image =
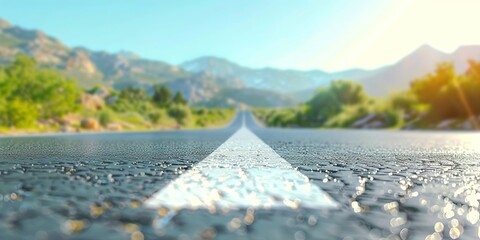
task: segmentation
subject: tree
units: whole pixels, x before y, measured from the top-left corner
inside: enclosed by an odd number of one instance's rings
[[[0,99],[3,98],[7,97],[10,93],[9,89],[7,88],[6,77],[5,70],[2,68],[0,68]]]
[[[472,77],[477,81],[480,81],[480,63],[474,60],[470,60],[472,59],[468,60],[469,66],[468,71],[467,69],[466,75]]]
[[[0,87],[4,95],[9,100],[13,100],[13,98],[21,98],[26,101],[32,101],[36,100],[37,96],[43,87],[43,85],[36,80],[36,63],[33,59],[26,56],[22,54],[19,54],[12,64],[6,67],[4,72],[5,78]]]
[[[191,118],[191,111],[189,107],[184,105],[174,104],[173,104],[169,107],[168,112],[169,116],[173,117],[178,123],[183,125],[184,124],[188,121],[187,120]]]
[[[421,78],[414,80],[411,84],[411,88],[412,92],[416,95],[419,100],[424,103],[431,104],[438,100],[439,95],[443,92],[447,91],[447,89],[453,82],[456,75],[453,64],[451,63],[439,63],[434,73],[431,73]]]
[[[429,74],[412,82],[411,86],[411,90],[416,96],[420,102],[427,104],[430,108],[429,115],[436,120],[451,118],[460,118],[471,117],[476,114],[480,113],[480,105],[479,101],[480,83],[476,74],[477,70],[476,64],[472,64],[465,75],[456,75],[453,63],[440,63],[437,67],[434,73]]]
[[[410,114],[415,112],[415,107],[418,103],[417,97],[410,91],[403,91],[390,95],[388,99],[388,103],[390,104],[390,107],[394,109],[403,111],[404,113],[408,113]]]
[[[24,55],[18,55],[12,64],[8,65],[4,70],[0,71],[0,90],[5,106],[1,109],[4,113],[2,123],[11,126],[27,126],[37,119],[46,119],[60,117],[69,112],[74,111],[79,107],[79,102],[80,90],[74,80],[67,79],[60,73],[51,69],[42,68],[38,68],[35,60]]]
[[[368,98],[367,94],[364,91],[363,86],[355,82],[347,80],[334,80],[330,86],[330,90],[337,98],[342,104],[351,105],[365,102]]]
[[[173,103],[175,104],[186,105],[188,102],[183,96],[180,92],[177,92],[174,96],[172,100]]]
[[[45,82],[47,78],[52,81],[50,85],[45,88],[39,97],[37,102],[41,104],[41,117],[46,119],[50,118],[54,118],[61,117],[70,112],[77,111],[80,107],[78,101],[80,97],[80,93],[81,91],[78,87],[76,81],[72,80],[64,80],[60,73],[49,70],[40,72],[38,79],[39,81],[43,81]]]
[[[6,105],[4,109],[0,110],[0,124],[10,127],[27,128],[33,126],[38,116],[38,111],[36,107],[30,103],[25,101],[20,100],[19,98],[15,98]]]
[[[119,94],[119,98],[133,102],[140,101],[148,101],[149,99],[149,97],[145,90],[145,89],[137,87],[129,86],[130,87],[123,88],[120,92]]]
[[[344,105],[352,105],[364,103],[368,100],[368,96],[365,92],[362,85],[352,81],[346,80],[335,80],[327,87],[319,89],[312,99],[306,103],[307,109],[306,111],[307,119],[315,125],[321,125],[328,119],[341,112]]]
[[[307,102],[307,108],[306,115],[307,113],[307,118],[317,124],[321,124],[327,119],[340,112],[342,108],[342,105],[335,94],[328,88],[323,88],[317,91],[317,92],[311,100]]]
[[[167,107],[170,103],[172,96],[172,94],[169,89],[164,86],[162,86],[156,85],[158,86],[154,86],[154,90],[153,101],[157,106],[162,107]]]
[[[98,117],[99,121],[99,122],[103,127],[107,127],[106,126],[114,121],[114,114],[110,109],[106,109],[101,112],[100,112]]]
[[[473,112],[477,114],[477,115],[480,114],[480,62],[472,61],[474,60],[469,60],[469,68],[467,71],[466,75],[466,79],[464,85],[468,85],[463,87],[467,100],[471,105]]]
[[[145,89],[131,86],[130,86],[121,90],[118,94],[118,98],[112,106],[113,109],[118,112],[129,112],[127,111],[135,112],[146,113],[150,111],[153,107],[151,104],[151,100]]]

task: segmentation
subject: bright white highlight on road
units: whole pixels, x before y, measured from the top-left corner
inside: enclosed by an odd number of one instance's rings
[[[315,185],[311,183],[307,177],[295,169],[285,160],[247,128],[243,125],[239,130],[211,154],[188,171],[180,176],[150,198],[144,203],[148,207],[156,208],[163,207],[174,209],[214,209],[218,208],[225,209],[262,208],[297,208],[301,207],[312,208],[334,208],[339,206],[330,196]]]

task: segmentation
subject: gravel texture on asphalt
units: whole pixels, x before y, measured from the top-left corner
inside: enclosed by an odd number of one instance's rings
[[[296,209],[213,209],[175,211],[165,208],[151,209],[143,205],[144,201],[210,154],[236,131],[242,125],[239,117],[227,128],[209,130],[95,134],[0,138],[0,239],[241,239],[459,239],[478,239],[480,234],[479,212],[480,190],[480,133],[469,132],[334,130],[288,129],[261,128],[248,114],[247,127],[281,156],[339,203],[341,207],[333,210],[300,208]]]

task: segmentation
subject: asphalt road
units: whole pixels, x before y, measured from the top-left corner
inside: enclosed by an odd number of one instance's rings
[[[242,113],[227,127],[222,129],[133,133],[117,133],[0,138],[0,239],[257,239],[442,239],[456,238],[479,239],[480,164],[480,134],[471,132],[393,131],[278,129],[259,127],[247,113],[246,126],[285,160],[331,196],[341,207],[334,209],[254,209],[182,210],[175,212],[165,208],[153,209],[143,205],[146,200],[205,158],[229,138],[242,124]]]

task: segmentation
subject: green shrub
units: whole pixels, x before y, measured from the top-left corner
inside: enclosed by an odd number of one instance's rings
[[[358,120],[364,117],[373,111],[374,106],[370,104],[356,104],[358,105],[343,106],[342,111],[329,119],[328,120],[324,125],[326,127],[337,127],[335,128],[344,127],[349,127]]]
[[[307,108],[306,115],[310,122],[320,124],[324,123],[327,119],[337,114],[341,111],[342,105],[336,96],[328,88],[324,88],[319,90],[309,102],[307,102]]]
[[[157,124],[163,119],[167,118],[168,117],[165,111],[166,110],[159,109],[158,109],[151,111],[148,115],[148,117],[152,123]]]
[[[145,120],[143,116],[137,112],[126,112],[121,114],[120,115],[120,116],[122,120],[132,124],[145,124]]]
[[[195,109],[192,111],[193,115],[192,117],[195,119],[195,125],[199,127],[204,127],[217,126],[222,125],[227,123],[227,121],[231,120],[235,112],[233,109],[208,109],[202,108],[200,109]]]
[[[404,115],[403,111],[394,109],[386,109],[384,113],[387,118],[388,127],[395,128],[399,128],[403,126],[404,124]]]
[[[480,114],[480,99],[479,95],[480,89],[480,78],[477,69],[480,65],[472,61],[470,67],[465,75],[457,75],[452,63],[440,63],[434,72],[416,80],[411,85],[411,90],[420,102],[429,106],[429,116],[433,119],[438,121],[443,119],[456,118],[467,118],[471,114],[476,115]]]
[[[154,109],[152,102],[150,97],[144,89],[135,87],[128,87],[123,89],[117,94],[117,98],[115,103],[110,107],[117,112],[137,112],[142,114],[146,114]]]
[[[79,109],[80,105],[78,104],[81,90],[77,85],[76,81],[70,79],[66,79],[60,72],[46,68],[38,68],[37,64],[35,60],[24,55],[19,55],[12,64],[6,66],[4,70],[0,71],[0,93],[5,100],[7,105],[26,105],[35,106],[36,111],[35,113],[37,118],[46,119],[61,117],[67,113],[75,111]]]
[[[0,120],[1,124],[10,127],[24,128],[28,128],[34,126],[38,117],[38,110],[36,106],[30,103],[16,98],[12,100],[5,106],[0,110]]]
[[[345,105],[351,105],[360,104],[365,102],[369,99],[366,93],[365,93],[362,85],[356,82],[348,80],[335,80],[330,84],[329,91],[333,93],[337,97],[338,101]]]
[[[190,108],[188,106],[177,104],[172,104],[168,109],[168,115],[175,119],[178,123],[184,125],[190,120],[192,116]]]
[[[172,100],[172,94],[170,90],[164,86],[159,85],[155,85],[157,86],[154,86],[154,94],[152,99],[153,103],[157,105],[159,107],[165,108],[165,107],[169,106]]]
[[[115,115],[110,109],[106,109],[102,111],[101,111],[98,118],[101,125],[105,127],[106,126],[114,121]]]
[[[418,101],[416,96],[410,91],[403,91],[405,92],[401,92],[394,94],[390,95],[388,99],[387,98],[387,102],[391,108],[399,110],[402,110],[407,113],[411,113],[415,111],[416,105],[418,105]]]

